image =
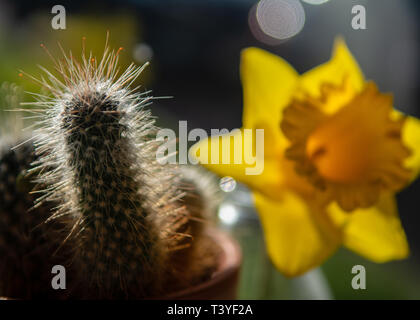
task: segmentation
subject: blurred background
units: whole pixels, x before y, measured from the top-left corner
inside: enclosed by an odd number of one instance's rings
[[[147,61],[152,62],[137,83],[142,85],[141,90],[153,90],[153,96],[170,96],[174,99],[157,99],[151,108],[158,118],[158,125],[177,130],[179,120],[188,120],[188,129],[203,128],[210,132],[210,128],[237,128],[241,126],[242,110],[242,91],[239,76],[239,56],[242,49],[251,46],[263,48],[285,58],[301,73],[329,59],[334,38],[339,34],[344,37],[368,79],[374,79],[382,91],[393,91],[396,108],[415,116],[420,117],[420,68],[419,63],[420,41],[420,0],[267,0],[257,9],[258,0],[140,0],[64,1],[0,0],[0,108],[9,109],[20,100],[30,101],[34,99],[24,91],[40,92],[36,85],[18,76],[20,70],[37,76],[41,73],[37,64],[52,68],[52,62],[40,45],[44,43],[53,56],[59,56],[58,41],[77,56],[81,50],[82,37],[86,37],[86,48],[100,57],[109,30],[111,47],[125,49],[121,55],[122,68],[133,62],[141,64]],[[411,257],[407,260],[380,265],[373,264],[343,249],[327,261],[320,269],[300,278],[288,281],[273,269],[265,253],[263,239],[257,217],[247,190],[241,186],[231,186],[226,194],[226,199],[219,212],[220,223],[237,237],[245,251],[239,298],[248,299],[316,298],[331,297],[338,299],[420,299],[420,217],[417,199],[420,192],[420,180],[398,195],[400,214],[412,251]],[[351,288],[351,267],[357,264],[365,265],[367,272],[367,290],[357,292]],[[57,3],[66,8],[66,30],[55,30],[50,26],[53,15],[50,10]],[[354,30],[351,25],[353,5],[365,5],[367,30]]]

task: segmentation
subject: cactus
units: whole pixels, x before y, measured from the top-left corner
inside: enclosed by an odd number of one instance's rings
[[[153,137],[157,129],[149,111],[144,108],[154,99],[145,93],[136,93],[128,87],[140,74],[143,68],[130,65],[121,75],[117,76],[118,57],[121,50],[110,52],[107,45],[102,58],[99,62],[91,55],[87,58],[83,52],[81,62],[63,52],[64,60],[53,60],[60,75],[56,76],[44,69],[48,79],[36,80],[50,95],[37,95],[39,100],[36,104],[42,117],[35,132],[35,146],[37,159],[30,173],[39,172],[36,183],[45,186],[44,194],[37,201],[39,207],[51,202],[58,204],[47,221],[57,221],[66,233],[65,239],[60,238],[61,244],[72,250],[70,259],[66,265],[70,265],[77,281],[72,285],[74,296],[82,298],[140,298],[165,294],[169,290],[190,284],[210,274],[211,266],[189,268],[181,257],[186,253],[196,259],[212,252],[208,247],[204,253],[196,248],[192,254],[192,243],[201,237],[202,230],[192,233],[192,215],[197,216],[183,199],[185,192],[182,187],[182,171],[176,166],[163,166],[157,163],[155,156],[158,143]]]
[[[22,98],[23,92],[16,84],[4,82],[0,87],[0,216],[0,296],[27,298],[31,298],[33,292],[38,292],[38,296],[47,297],[51,293],[45,283],[49,278],[48,271],[42,272],[48,264],[59,257],[54,255],[54,243],[48,241],[48,237],[54,233],[53,225],[46,226],[43,222],[48,218],[49,210],[48,206],[41,206],[31,211],[36,197],[30,193],[33,186],[26,173],[35,157],[33,144],[28,141],[29,136],[22,136],[23,121],[17,114],[1,111],[5,109],[16,109]],[[20,144],[20,148],[12,148]]]
[[[16,298],[33,298],[34,294],[38,297],[51,297],[57,294],[45,283],[49,283],[51,266],[66,260],[63,255],[67,250],[61,250],[59,254],[54,254],[58,248],[56,240],[61,237],[60,228],[57,223],[47,224],[43,223],[48,218],[51,208],[51,204],[46,204],[33,209],[35,197],[31,192],[33,187],[29,178],[26,173],[35,157],[33,143],[24,140],[13,138],[3,138],[0,144],[0,254],[1,258],[0,269],[0,296],[6,296]],[[21,145],[18,149],[13,149],[15,145]]]

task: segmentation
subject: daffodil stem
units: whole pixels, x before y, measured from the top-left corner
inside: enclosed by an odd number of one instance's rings
[[[298,299],[324,300],[328,300],[333,299],[333,295],[329,284],[327,279],[324,274],[321,268],[316,268],[297,278],[291,280],[291,285],[293,292],[293,298]]]

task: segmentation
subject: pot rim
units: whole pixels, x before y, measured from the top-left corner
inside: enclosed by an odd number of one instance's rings
[[[205,233],[209,236],[219,245],[222,251],[219,258],[217,269],[213,274],[210,279],[191,287],[185,288],[166,295],[161,298],[157,297],[156,299],[170,300],[171,299],[181,299],[186,296],[192,296],[202,292],[204,292],[210,288],[218,286],[221,283],[237,274],[242,263],[242,254],[241,249],[237,241],[229,234],[224,230],[212,227]]]

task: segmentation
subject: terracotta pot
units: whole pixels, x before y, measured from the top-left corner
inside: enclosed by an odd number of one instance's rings
[[[187,288],[163,297],[160,299],[168,300],[172,299],[179,300],[233,300],[237,298],[237,291],[240,269],[242,261],[242,257],[241,250],[238,243],[229,235],[225,232],[218,229],[211,229],[209,236],[213,239],[216,244],[220,246],[222,251],[219,260],[217,269],[209,280],[193,287]]]

